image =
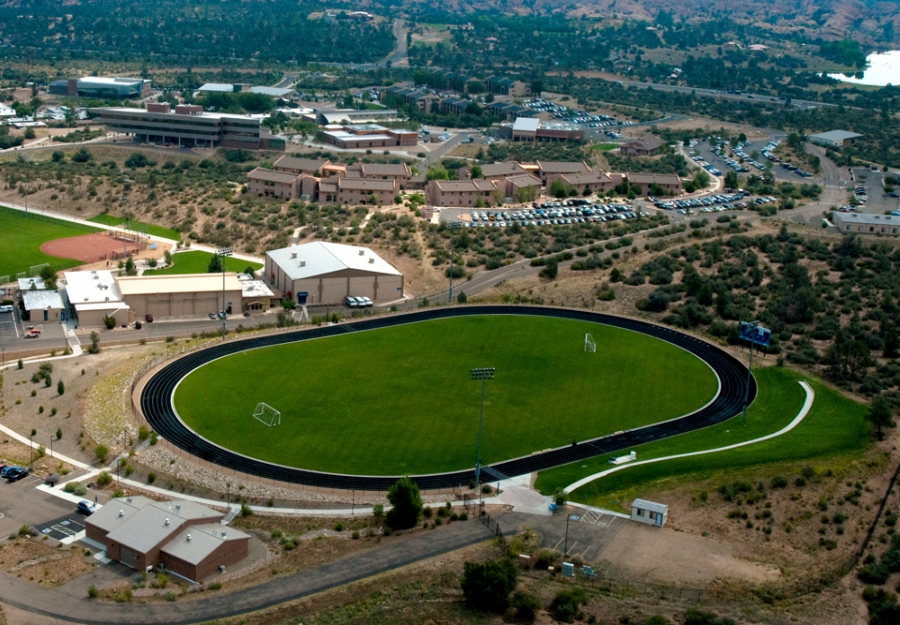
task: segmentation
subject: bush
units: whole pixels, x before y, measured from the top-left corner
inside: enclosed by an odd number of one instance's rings
[[[463,579],[461,585],[466,602],[472,608],[485,611],[491,611],[501,613],[505,611],[509,604],[509,596],[515,586],[517,573],[515,567],[508,558],[501,558],[483,563],[465,562]]]
[[[890,575],[890,571],[888,567],[883,564],[876,564],[872,563],[865,566],[859,571],[858,576],[859,580],[866,584],[882,585],[886,582]]]
[[[138,440],[143,441],[147,440],[149,438],[150,432],[147,426],[141,425],[138,431]]]
[[[95,449],[95,454],[101,463],[106,463],[109,454],[109,450],[107,446],[99,443]]]
[[[538,599],[535,595],[519,590],[514,593],[510,602],[510,607],[514,609],[514,621],[522,623],[533,623],[540,608],[540,603]]]
[[[107,471],[102,471],[97,477],[97,484],[100,486],[106,486],[112,483],[113,479],[112,475]]]
[[[788,485],[788,481],[785,477],[781,476],[775,476],[771,481],[772,488],[783,488]]]
[[[241,505],[241,513],[240,513],[242,517],[248,517],[252,515],[253,515],[253,510],[247,505],[243,503]]]
[[[98,598],[100,594],[99,590],[97,589],[95,585],[91,584],[88,588],[87,591],[88,597],[92,599]]]
[[[87,493],[87,489],[85,485],[78,483],[72,492],[77,496],[84,497]]]
[[[65,392],[65,386],[63,381],[59,380],[57,384],[57,389],[58,395],[63,395]]]
[[[583,590],[579,588],[572,588],[560,591],[554,598],[549,608],[549,612],[554,619],[561,622],[569,623],[573,623],[576,615],[579,611],[579,607],[587,602],[586,596]]]
[[[152,472],[147,475],[147,483],[151,485],[155,483],[157,477],[155,473]]]

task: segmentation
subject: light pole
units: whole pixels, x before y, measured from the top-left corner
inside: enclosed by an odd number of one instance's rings
[[[474,368],[470,370],[472,380],[479,380],[482,382],[481,389],[481,398],[479,422],[477,451],[475,483],[479,493],[481,492],[480,484],[481,460],[482,440],[485,390],[485,382],[489,379],[494,380],[495,368],[491,367],[489,368]]]
[[[218,249],[216,253],[220,258],[222,273],[222,308],[219,314],[222,321],[222,339],[225,340],[226,328],[226,313],[225,290],[225,270],[226,258],[233,255],[233,248],[229,247]]]
[[[54,437],[52,433],[50,436],[50,456],[52,459],[53,455],[53,443]]]
[[[742,425],[746,425],[746,418],[749,395],[750,384],[752,372],[752,359],[754,348],[754,343],[748,340],[750,352],[747,378],[746,383],[742,411]],[[748,322],[749,328],[756,329],[759,325],[758,321]]]

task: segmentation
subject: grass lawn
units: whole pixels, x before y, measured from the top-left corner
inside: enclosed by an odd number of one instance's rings
[[[146,233],[152,236],[160,237],[176,241],[180,241],[181,235],[179,231],[135,220],[130,220],[130,228],[134,229],[139,225],[146,228]],[[119,226],[126,221],[124,217],[119,217],[111,215],[107,213],[103,213],[87,220],[92,222],[108,226]]]
[[[805,394],[798,381],[806,379],[816,392],[814,404],[803,422],[786,434],[760,443],[728,451],[628,468],[595,481],[577,490],[570,496],[573,501],[584,501],[599,506],[610,507],[613,503],[631,500],[651,485],[655,489],[674,488],[684,483],[708,479],[715,475],[763,464],[833,458],[843,453],[860,451],[868,445],[867,407],[849,399],[818,381],[785,368],[769,367],[753,371],[759,385],[759,394],[748,410],[746,425],[741,426],[741,416],[705,429],[633,448],[639,460],[719,447],[757,438],[778,431],[796,417],[803,405]],[[535,486],[547,495],[583,477],[610,468],[605,456],[540,472]]]
[[[144,271],[148,275],[166,275],[200,273],[207,273],[210,262],[213,256],[212,252],[200,251],[188,251],[172,254],[173,265],[162,269]],[[226,270],[230,272],[242,272],[249,266],[256,271],[262,268],[262,264],[229,257],[226,260]]]
[[[79,236],[100,231],[90,227],[36,215],[25,216],[24,212],[0,206],[0,276],[9,275],[12,281],[18,272],[28,271],[31,266],[48,263],[57,270],[83,265],[81,261],[50,256],[40,251],[41,245],[55,239]]]
[[[331,472],[374,475],[442,472],[472,467],[475,463],[481,384],[470,379],[470,367],[496,366],[496,380],[486,382],[483,461],[491,463],[682,415],[705,405],[716,393],[717,379],[705,363],[681,349],[648,336],[593,323],[540,318],[491,316],[432,321],[338,336],[240,353],[211,362],[182,380],[175,394],[175,405],[182,419],[199,434],[235,451],[281,464]],[[282,425],[269,428],[251,417],[257,402],[264,402],[281,411]],[[583,351],[585,332],[591,332],[599,348],[593,355]]]

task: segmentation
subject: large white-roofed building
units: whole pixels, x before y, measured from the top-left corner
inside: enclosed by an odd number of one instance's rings
[[[149,275],[117,278],[119,288],[125,301],[137,318],[144,318],[148,313],[156,318],[202,316],[222,310],[222,299],[224,293],[225,303],[224,310],[230,314],[243,311],[243,287],[235,273],[224,273],[224,282],[222,273],[207,273],[205,274],[159,275]]]
[[[377,302],[394,301],[403,297],[403,275],[389,263],[368,248],[317,241],[267,252],[265,259],[265,276],[269,283],[285,295],[301,304],[334,304],[342,302],[346,296],[367,297]]]
[[[66,294],[78,324],[87,327],[98,327],[103,325],[104,318],[108,316],[116,320],[117,325],[125,324],[130,322],[129,307],[123,300],[114,276],[107,270],[82,271],[64,272]]]

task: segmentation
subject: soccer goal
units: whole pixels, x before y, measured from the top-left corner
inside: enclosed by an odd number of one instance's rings
[[[270,427],[280,425],[281,421],[281,412],[262,402],[258,403],[254,412],[253,417]]]
[[[591,334],[585,334],[584,352],[595,353],[596,351],[596,344]]]

